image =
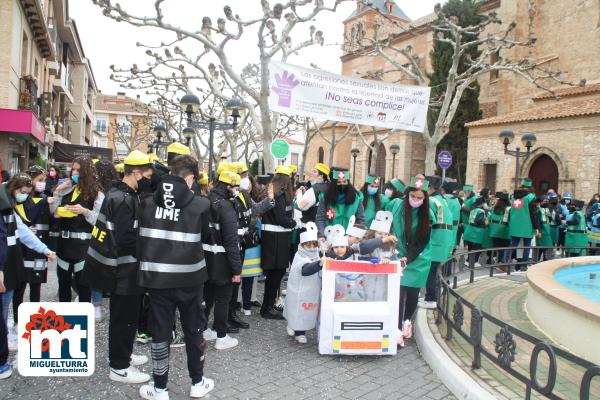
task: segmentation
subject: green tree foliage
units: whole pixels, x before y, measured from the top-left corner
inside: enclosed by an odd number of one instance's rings
[[[469,89],[464,92],[453,120],[450,126],[450,131],[437,146],[437,151],[447,150],[451,152],[454,160],[451,168],[447,170],[447,176],[457,179],[461,182],[465,181],[468,136],[468,130],[464,125],[469,122],[480,119],[481,115],[479,104],[479,97],[480,87],[476,81]],[[434,40],[434,45],[431,54],[432,72],[429,76],[431,89],[431,98],[436,99],[445,94],[447,76],[453,61],[453,50],[450,44]],[[443,7],[443,11],[446,15],[455,17],[459,25],[464,27],[479,24],[483,19],[478,13],[482,1],[476,0],[449,0]],[[464,72],[468,66],[468,58],[475,59],[479,54],[478,48],[474,47],[469,51],[465,53],[459,63],[458,73]],[[439,113],[436,109],[431,109],[428,116],[429,131],[433,132]],[[470,41],[476,39],[476,36],[464,36],[463,41]],[[447,34],[434,31],[434,34]]]

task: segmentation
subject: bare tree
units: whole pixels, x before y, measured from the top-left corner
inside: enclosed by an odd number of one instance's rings
[[[304,26],[324,11],[336,12],[338,5],[345,0],[331,0],[328,7],[325,0],[297,0],[271,6],[267,0],[261,0],[261,11],[259,16],[255,18],[243,19],[227,5],[223,8],[224,17],[218,18],[215,26],[209,16],[203,16],[201,30],[193,31],[173,24],[166,20],[162,7],[165,0],[155,0],[153,16],[140,16],[126,10],[118,4],[112,4],[110,0],[91,0],[102,9],[104,15],[117,21],[140,27],[153,27],[173,33],[173,40],[169,43],[163,43],[153,48],[162,50],[161,54],[149,48],[150,55],[164,68],[170,68],[176,76],[180,76],[183,68],[187,66],[192,68],[198,78],[203,79],[215,94],[218,89],[211,85],[210,72],[203,62],[210,55],[217,58],[224,75],[246,100],[252,104],[249,108],[250,117],[256,125],[264,146],[268,146],[273,138],[278,116],[269,109],[268,100],[270,91],[268,64],[273,59],[286,60],[288,56],[314,44],[324,44],[323,33],[311,25],[306,40],[294,44],[290,35],[297,26]],[[234,55],[228,44],[241,40],[250,29],[256,29],[259,62],[256,66],[258,88],[252,87],[242,76],[242,72],[235,70],[231,62]],[[201,52],[190,56],[180,46],[183,41],[199,43]],[[267,170],[273,170],[273,159],[264,155]]]
[[[448,73],[445,91],[440,97],[431,99],[429,108],[436,111],[438,116],[431,129],[426,125],[423,134],[426,149],[425,174],[434,174],[436,167],[435,162],[437,145],[448,133],[463,93],[471,87],[480,77],[493,71],[503,71],[524,79],[533,86],[553,94],[552,85],[561,84],[574,85],[563,79],[561,71],[555,71],[544,67],[542,63],[533,62],[527,58],[528,51],[522,51],[523,57],[516,60],[501,57],[504,51],[516,48],[531,49],[537,40],[530,28],[528,37],[524,40],[515,39],[517,23],[513,22],[498,29],[496,33],[486,33],[492,25],[502,25],[495,11],[483,16],[479,24],[465,27],[459,26],[455,17],[446,15],[439,4],[433,9],[438,20],[433,23],[433,40],[446,43],[453,49],[452,64]],[[379,75],[393,74],[399,76],[394,82],[408,82],[427,87],[429,81],[426,69],[422,59],[414,53],[411,46],[398,47],[395,40],[399,34],[416,33],[418,27],[411,25],[402,25],[379,11],[380,18],[376,23],[372,34],[368,33],[364,26],[359,23],[351,31],[345,42],[346,51],[364,56],[381,57],[391,65],[390,71],[378,71]],[[463,71],[459,71],[459,65],[463,59],[467,62],[467,68]],[[479,55],[474,58],[469,57],[473,48],[479,49]]]
[[[333,160],[337,144],[343,140],[353,132],[355,125],[351,124],[346,124],[343,133],[339,137],[337,136],[338,130],[339,121],[325,121],[319,124],[312,120],[313,128],[316,132],[329,146],[328,165],[333,165]],[[323,131],[325,128],[327,131],[325,134]]]
[[[361,129],[359,125],[356,125],[356,129],[358,137],[360,138],[364,145],[368,147],[370,151],[370,166],[368,174],[374,176],[376,173],[376,163],[378,155],[378,151],[381,144],[386,140],[390,138],[393,134],[397,132],[396,130],[390,130],[378,131],[377,127],[371,126],[371,135],[373,136],[368,138],[372,140],[371,143],[369,143],[366,136]]]

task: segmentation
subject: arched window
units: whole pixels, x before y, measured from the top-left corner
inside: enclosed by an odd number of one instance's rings
[[[324,161],[324,151],[323,147],[319,147],[318,152],[318,161],[319,163],[323,163]]]
[[[384,182],[386,181],[385,173],[386,175],[386,150],[384,144],[380,142],[377,152],[377,158],[375,161],[375,175],[381,177],[381,181]],[[371,171],[371,164],[372,158],[371,151],[369,148],[368,157],[368,167],[367,171]]]

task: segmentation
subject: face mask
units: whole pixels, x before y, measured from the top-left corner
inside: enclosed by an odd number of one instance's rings
[[[22,203],[26,201],[29,195],[30,194],[24,193],[17,193],[15,196],[16,202],[18,203]]]
[[[384,193],[387,198],[390,199],[392,198],[393,194],[393,190],[391,189],[386,189]]]
[[[251,183],[249,178],[245,177],[246,178],[242,178],[240,182],[240,189],[245,190],[245,191],[249,190],[250,186]]]
[[[570,199],[565,199],[565,203],[566,205],[570,204]]]
[[[56,171],[53,171],[53,170],[49,172],[49,176],[54,178],[56,175]]]
[[[368,187],[367,190],[368,194],[372,196],[376,194],[378,192],[378,188]]]
[[[151,186],[152,182],[151,179],[144,176],[141,176],[143,177],[139,180],[137,182],[138,187],[137,192],[140,193],[149,193],[153,190],[151,190]]]
[[[73,175],[72,174],[71,179],[74,184],[77,184],[78,183],[79,175]]]
[[[46,187],[46,182],[36,182],[35,185],[35,191],[39,193],[44,192]]]
[[[415,200],[411,197],[409,195],[409,202],[410,206],[414,208],[418,208],[422,205],[424,201],[423,199],[419,200]]]
[[[338,192],[342,193],[345,192],[348,186],[347,184],[338,184],[337,186]]]

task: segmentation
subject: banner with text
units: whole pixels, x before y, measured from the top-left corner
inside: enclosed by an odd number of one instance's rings
[[[271,61],[269,65],[271,94],[269,98],[269,106],[272,111],[324,120],[329,120],[395,129],[423,132],[425,127],[430,91],[428,87],[391,84],[379,81],[355,78],[329,73],[321,70],[309,69],[279,62]]]

